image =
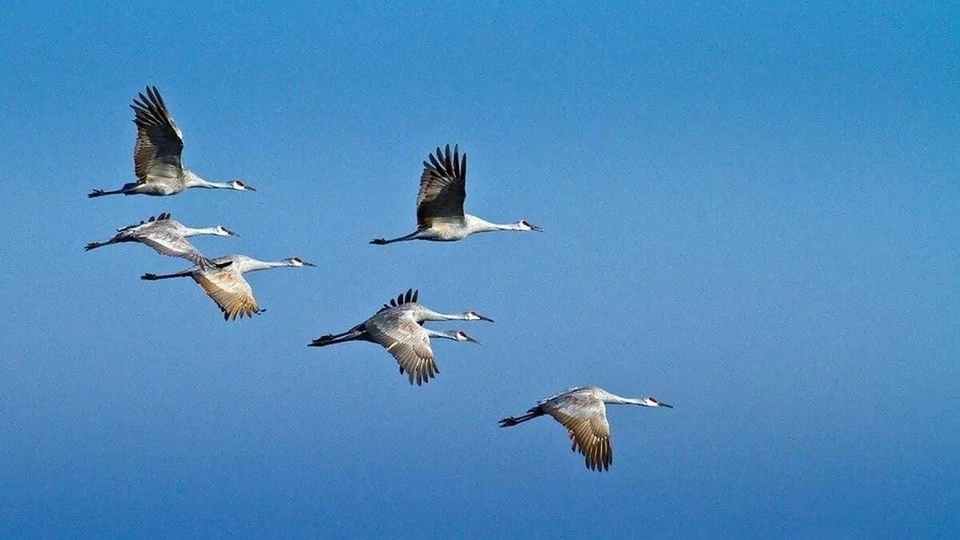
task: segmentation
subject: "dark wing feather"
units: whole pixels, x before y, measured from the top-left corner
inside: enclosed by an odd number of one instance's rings
[[[157,216],[151,216],[145,220],[141,220],[138,224],[134,224],[122,227],[117,229],[118,232],[126,231],[142,225],[156,221],[168,220],[172,218],[170,213],[162,213]]]
[[[401,293],[396,299],[391,298],[389,302],[382,305],[382,306],[377,313],[405,304],[417,302],[418,296],[418,290],[409,289],[405,293]]]
[[[182,133],[176,125],[156,87],[146,87],[146,95],[140,92],[131,107],[135,112],[135,121],[138,131],[134,154],[135,172],[139,184],[155,181],[167,181],[179,178],[182,173],[181,155],[183,147]]]
[[[451,152],[448,144],[443,152],[438,146],[435,153],[429,156],[429,163],[424,160],[417,202],[417,214],[419,228],[429,228],[433,219],[442,220],[462,219],[464,211],[466,172],[466,154],[460,155],[457,147]]]

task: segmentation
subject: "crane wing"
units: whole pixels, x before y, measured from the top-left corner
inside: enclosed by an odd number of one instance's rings
[[[246,316],[251,317],[261,311],[258,307],[252,289],[234,265],[230,265],[223,268],[217,268],[194,272],[193,278],[209,297],[215,301],[223,313],[225,320],[233,320]]]
[[[169,213],[162,213],[156,216],[152,216],[145,220],[140,221],[138,224],[134,224],[122,227],[117,229],[117,232],[122,232],[131,230],[140,227],[144,225],[151,224],[157,221],[169,220],[171,218]]]
[[[605,406],[603,402],[595,399],[586,399],[576,395],[571,395],[545,406],[546,411],[565,427],[572,442],[572,450],[585,456],[585,464],[590,470],[605,471],[611,466],[613,456],[609,425],[605,412]]]
[[[462,219],[464,214],[466,171],[466,154],[460,155],[456,145],[452,154],[447,144],[444,152],[438,147],[429,157],[429,162],[423,161],[423,169],[417,201],[417,219],[419,228],[429,228],[433,220],[447,220]]]
[[[175,123],[155,86],[146,88],[146,95],[140,92],[131,105],[135,113],[135,122],[138,132],[134,151],[135,171],[139,184],[177,180],[182,173],[181,155],[183,147],[182,133]]]
[[[401,293],[396,299],[390,299],[389,303],[384,303],[377,313],[379,313],[392,308],[409,303],[416,303],[418,300],[418,290],[408,289],[405,294]]]
[[[172,234],[162,231],[153,231],[148,235],[144,235],[139,238],[141,242],[163,255],[183,258],[188,260],[199,266],[208,265],[210,261],[190,243],[188,239],[181,235],[177,234]]]
[[[437,368],[427,333],[415,320],[406,313],[386,312],[382,315],[371,318],[365,325],[371,337],[385,348],[395,358],[399,365],[401,373],[407,373],[410,384],[416,382],[418,386],[427,382],[439,372]]]

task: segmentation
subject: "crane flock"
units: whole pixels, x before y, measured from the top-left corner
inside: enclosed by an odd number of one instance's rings
[[[122,227],[107,241],[87,243],[86,252],[112,244],[134,242],[144,244],[160,254],[189,260],[194,266],[181,271],[167,274],[144,273],[140,279],[152,281],[189,277],[216,303],[226,321],[264,313],[243,274],[272,268],[317,266],[296,256],[269,263],[242,254],[208,258],[187,240],[197,235],[240,236],[222,225],[200,228],[188,227],[173,219],[169,213],[161,213],[135,224]],[[472,310],[449,314],[436,312],[419,303],[419,291],[410,289],[391,299],[366,320],[341,333],[324,335],[309,342],[308,347],[321,347],[353,341],[365,341],[380,345],[396,360],[401,375],[406,375],[410,384],[425,385],[439,373],[430,338],[475,343],[479,342],[461,330],[437,330],[424,326],[427,322],[482,321],[493,323],[492,319]],[[192,188],[257,191],[239,179],[223,182],[209,182],[183,166],[181,159],[185,139],[156,87],[148,86],[132,103],[137,134],[134,150],[135,181],[114,190],[95,189],[87,195],[92,198],[118,194],[129,195],[171,196]],[[545,231],[526,220],[499,224],[465,213],[467,155],[449,144],[432,152],[423,164],[417,201],[417,231],[392,239],[378,238],[369,242],[377,246],[412,240],[448,242],[459,241],[475,233],[499,231]],[[595,386],[576,387],[540,401],[523,415],[500,419],[500,427],[509,427],[549,414],[567,430],[574,451],[583,455],[587,469],[604,472],[611,466],[613,453],[605,404],[631,404],[646,407],[673,407],[652,397],[638,399],[621,397]]]

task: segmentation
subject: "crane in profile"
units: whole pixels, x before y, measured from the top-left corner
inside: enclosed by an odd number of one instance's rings
[[[183,277],[191,277],[219,307],[226,321],[262,313],[264,309],[259,308],[250,285],[243,277],[243,273],[285,267],[293,267],[316,266],[297,257],[293,257],[274,262],[260,261],[244,255],[233,255],[213,259],[181,272],[163,275],[149,273],[142,275],[141,279],[152,281]]]
[[[444,314],[433,311],[418,303],[418,291],[409,290],[384,305],[375,315],[345,332],[333,335],[325,335],[312,341],[308,346],[321,347],[351,341],[366,341],[381,345],[393,356],[399,365],[400,374],[407,373],[410,384],[422,385],[439,373],[430,343],[431,337],[462,342],[479,342],[462,331],[437,331],[426,328],[421,324],[427,321],[480,320],[494,322],[489,318],[472,311],[455,314]]]
[[[136,224],[117,229],[117,234],[105,242],[90,242],[85,247],[86,251],[117,243],[136,242],[147,245],[162,255],[184,258],[198,265],[202,264],[207,260],[186,238],[201,235],[232,236],[239,236],[222,225],[203,228],[194,228],[188,227],[173,219],[169,213],[162,213]]]
[[[156,87],[147,86],[144,93],[138,93],[139,100],[135,98],[131,107],[135,112],[134,122],[137,127],[137,137],[134,151],[135,173],[138,180],[134,183],[128,183],[116,190],[95,189],[87,196],[91,198],[117,194],[130,195],[141,194],[155,196],[175,195],[189,188],[231,189],[241,191],[257,191],[252,187],[239,180],[227,182],[208,182],[182,165],[181,156],[184,144],[182,133],[174,121]]]
[[[602,471],[608,470],[613,458],[609,424],[607,420],[605,404],[628,404],[646,407],[673,407],[652,397],[639,399],[620,397],[596,386],[585,386],[570,389],[562,393],[543,399],[534,407],[529,409],[526,414],[516,417],[508,417],[500,420],[500,427],[511,427],[544,415],[549,415],[565,427],[572,442],[572,450],[584,455],[586,467],[591,470]]]
[[[456,145],[452,153],[448,143],[443,151],[438,147],[435,153],[428,156],[429,162],[424,161],[417,201],[417,230],[408,235],[392,239],[376,238],[370,244],[383,245],[407,240],[458,241],[474,233],[494,231],[532,231],[543,232],[543,229],[523,220],[514,223],[502,224],[492,223],[464,212],[466,173],[467,162],[465,153],[461,156]]]

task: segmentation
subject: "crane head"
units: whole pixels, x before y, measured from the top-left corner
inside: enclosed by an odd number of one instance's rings
[[[235,232],[231,231],[225,227],[221,225],[217,225],[215,228],[215,234],[219,236],[240,236]]]
[[[673,408],[673,406],[669,404],[662,402],[651,396],[642,399],[640,405],[648,407],[660,407]]]
[[[232,189],[242,191],[256,191],[255,188],[245,183],[238,179],[229,182]]]
[[[292,257],[283,260],[290,266],[295,267],[307,266],[314,267],[317,265],[307,262],[303,260],[298,257]]]
[[[531,224],[528,220],[520,220],[516,225],[519,230],[525,231],[529,231],[544,232],[544,229],[535,225]]]
[[[475,311],[469,311],[463,314],[464,320],[476,321],[479,320],[489,322],[495,322],[491,318],[484,316],[480,314]]]

